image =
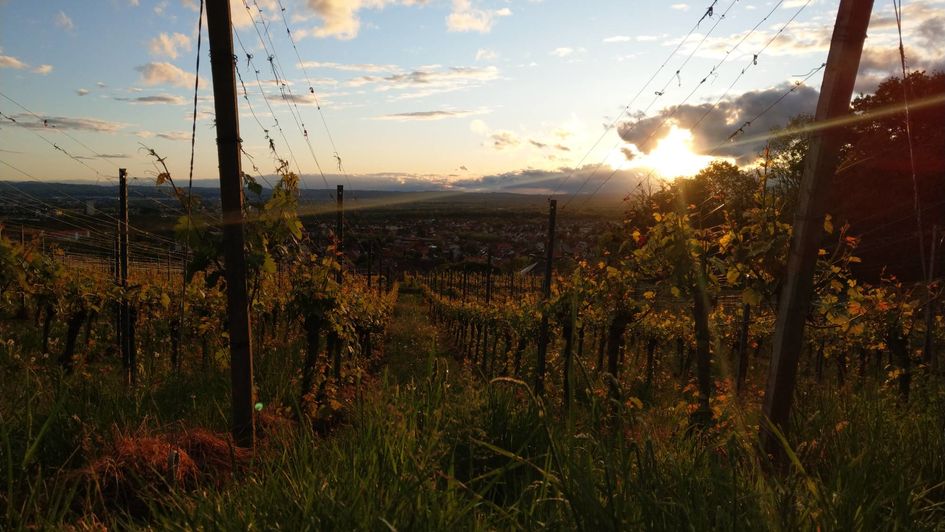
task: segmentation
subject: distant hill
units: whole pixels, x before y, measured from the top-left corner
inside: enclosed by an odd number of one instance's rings
[[[467,212],[478,210],[485,212],[546,210],[548,196],[505,192],[419,191],[356,190],[345,190],[345,205],[347,209],[358,209],[399,210],[417,208],[422,211],[457,208]],[[8,182],[8,186],[35,198],[60,205],[83,203],[93,200],[98,208],[106,208],[117,200],[117,182],[97,183]],[[570,212],[615,212],[622,208],[622,197],[595,196],[590,202],[587,195],[573,196],[561,194],[555,196],[559,201],[559,209],[570,201]],[[144,200],[163,203],[175,202],[169,185],[158,186],[134,179],[129,185],[129,202],[134,203]],[[219,203],[219,189],[212,180],[194,180],[193,194],[207,204],[213,205]],[[300,190],[300,198],[303,203],[317,203],[334,204],[335,190],[304,188]],[[269,191],[264,184],[263,197],[267,196]]]

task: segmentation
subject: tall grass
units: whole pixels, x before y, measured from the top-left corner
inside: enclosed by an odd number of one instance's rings
[[[75,486],[52,466],[18,468],[4,498],[7,528],[102,524],[117,528],[235,530],[279,528],[289,530],[508,530],[540,528],[590,530],[945,530],[945,389],[938,377],[917,378],[912,401],[906,405],[881,386],[837,388],[806,383],[801,387],[789,439],[796,466],[783,474],[767,471],[757,446],[757,404],[725,411],[718,426],[701,434],[686,433],[686,412],[663,400],[644,408],[616,406],[590,394],[564,417],[560,406],[532,396],[524,384],[508,378],[487,383],[447,355],[413,295],[406,295],[388,340],[388,371],[352,405],[347,423],[325,437],[303,427],[274,439],[233,481],[185,487],[142,485],[140,491],[149,511],[143,514],[112,506],[76,503]],[[23,416],[10,423],[4,409],[4,479],[38,439],[42,441],[30,460],[48,464],[67,457],[77,435],[67,422],[73,412],[97,417],[96,428],[110,418],[134,427],[133,415],[178,415],[217,427],[226,419],[212,404],[187,404],[196,382],[169,381],[135,401],[132,410],[117,392],[69,390],[71,399],[56,407],[57,391],[47,391],[46,416],[54,424],[42,433],[43,415],[33,420],[30,431]]]

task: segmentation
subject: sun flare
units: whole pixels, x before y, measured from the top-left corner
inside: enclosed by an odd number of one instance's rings
[[[614,151],[607,160],[612,169],[619,169],[642,168],[650,170],[664,178],[671,179],[682,176],[690,176],[695,174],[711,162],[722,158],[698,154],[693,149],[694,136],[690,130],[681,128],[674,124],[666,135],[658,141],[654,149],[647,153],[642,153],[634,144],[629,144],[624,148],[635,155],[628,159],[623,150]]]

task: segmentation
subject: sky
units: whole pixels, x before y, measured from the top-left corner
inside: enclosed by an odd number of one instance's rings
[[[469,190],[625,194],[643,179],[691,174],[715,158],[749,164],[760,149],[759,143],[725,143],[734,131],[760,135],[801,112],[813,113],[838,2],[825,0],[721,0],[700,2],[592,0],[231,0],[240,86],[239,108],[244,172],[270,176],[283,158],[310,189],[343,184],[358,189],[397,190]],[[208,44],[204,19],[198,69],[198,0],[0,0],[0,179],[108,183],[123,166],[136,180],[149,180],[159,171],[147,151],[154,148],[179,183],[189,176],[195,76],[198,72],[194,180],[218,180]],[[909,69],[941,69],[945,61],[945,0],[903,1],[903,33]],[[877,0],[857,83],[858,92],[867,92],[898,69],[898,41],[892,3]]]

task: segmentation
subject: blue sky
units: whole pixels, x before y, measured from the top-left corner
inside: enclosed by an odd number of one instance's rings
[[[590,188],[613,172],[605,191],[625,192],[642,175],[683,173],[711,159],[705,152],[744,121],[752,108],[775,98],[825,60],[837,2],[822,0],[717,0],[711,17],[705,15],[709,2],[527,0],[281,0],[304,66],[304,73],[288,38],[278,0],[231,1],[236,31],[260,73],[258,82],[238,44],[239,68],[260,127],[241,98],[241,131],[245,148],[264,175],[277,166],[262,128],[268,129],[276,150],[314,189],[323,187],[316,160],[332,186],[340,180],[329,133],[354,187],[394,189],[442,188],[544,191],[571,175],[561,190],[574,190],[589,175]],[[0,111],[18,122],[0,122],[0,159],[38,179],[52,181],[101,180],[125,166],[133,176],[145,178],[155,171],[141,144],[157,149],[176,178],[185,179],[188,171],[199,0],[0,0],[0,91],[39,117],[0,96]],[[911,68],[942,68],[945,3],[941,0],[904,1],[904,31]],[[891,2],[878,1],[875,9],[857,90],[866,91],[895,70],[896,41]],[[195,179],[217,178],[206,34],[204,27],[198,98]],[[796,113],[811,110],[821,78],[818,72],[753,127],[760,134]],[[263,49],[270,37],[286,88],[280,91]],[[745,163],[751,159],[750,146],[741,152],[712,152]],[[0,179],[29,179],[0,163]],[[308,90],[309,80],[322,101],[321,116]],[[605,130],[632,100],[631,114]],[[669,56],[669,62],[649,86],[643,86]],[[689,132],[694,116],[708,116]],[[681,41],[701,18],[695,33]],[[55,143],[81,162],[52,147]]]

